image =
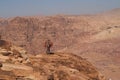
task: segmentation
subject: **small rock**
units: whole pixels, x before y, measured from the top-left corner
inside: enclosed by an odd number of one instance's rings
[[[12,53],[10,52],[5,52],[1,53],[3,56],[8,56]]]
[[[49,75],[48,78],[48,80],[54,80],[54,75]]]
[[[0,65],[1,68],[3,66],[1,62]]]

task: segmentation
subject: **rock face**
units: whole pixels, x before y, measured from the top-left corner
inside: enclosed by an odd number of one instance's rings
[[[29,59],[29,60],[30,61],[25,63],[24,59],[25,58],[20,55],[21,54],[25,53],[25,49],[24,51],[22,48],[11,45],[10,49],[8,50],[4,49],[5,50],[10,52],[12,54],[6,55],[0,54],[0,60],[2,64],[1,68],[0,69],[0,80],[105,80],[104,76],[101,75],[93,65],[84,59],[79,56],[73,55],[75,54],[67,53],[59,53],[57,52],[53,54],[47,55],[49,54],[42,54],[34,56],[32,55],[30,55],[26,58]],[[3,49],[3,48],[2,47],[0,51],[4,50]],[[21,60],[22,60],[22,62],[18,61]],[[24,56],[26,55],[28,54],[24,54]],[[19,54],[19,55],[16,54],[20,53]],[[6,57],[8,58],[3,58]],[[15,59],[17,60],[14,60]]]

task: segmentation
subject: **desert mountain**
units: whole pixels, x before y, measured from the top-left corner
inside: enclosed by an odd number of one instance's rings
[[[120,14],[120,10],[119,8],[104,13],[93,15],[77,15],[79,16],[71,15],[58,15],[54,16],[26,17],[17,17],[5,19],[1,18],[0,21],[0,34],[2,35],[2,39],[8,40],[16,45],[20,46],[24,48],[29,52],[27,53],[37,54],[42,53],[45,51],[44,47],[44,43],[46,39],[51,39],[54,43],[52,50],[56,52],[64,52],[73,53],[79,55],[80,55],[90,61],[95,66],[108,78],[114,79],[115,80],[119,80],[120,78],[119,76],[120,72],[119,62],[120,60],[120,37],[119,33],[120,29],[120,19],[119,12]]]
[[[120,16],[120,8],[115,8],[117,9],[113,9],[109,11],[103,13],[104,15],[108,14],[106,15],[111,15],[116,16],[114,15]]]
[[[0,80],[105,80],[104,76],[101,75],[93,65],[84,59],[79,56],[73,55],[75,54],[67,53],[56,53],[48,55],[46,54],[40,54],[35,56],[27,54],[25,50],[22,48],[12,45],[8,42],[3,40],[0,40],[0,59],[1,63],[0,67]]]
[[[44,47],[40,45],[43,45],[45,40],[49,38],[50,39],[53,41],[55,45],[54,50],[58,50],[62,49],[66,47],[69,47],[73,45],[73,43],[76,44],[79,42],[83,42],[87,40],[94,34],[107,30],[107,28],[114,27],[119,27],[120,25],[120,17],[115,15],[114,16],[107,16],[107,13],[105,17],[105,15],[97,15],[75,16],[59,15],[55,16],[37,17],[18,17],[6,19],[1,19],[0,22],[0,32],[2,36],[2,38],[10,41],[25,48],[26,48],[29,53],[39,53],[44,51]],[[119,9],[117,10],[111,10],[113,11],[111,12],[116,11],[116,14],[119,10]]]

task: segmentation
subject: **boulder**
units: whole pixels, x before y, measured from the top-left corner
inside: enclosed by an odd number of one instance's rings
[[[9,51],[3,51],[1,52],[0,53],[4,56],[8,56],[13,53]]]

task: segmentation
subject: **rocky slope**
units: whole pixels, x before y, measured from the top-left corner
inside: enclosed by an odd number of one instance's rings
[[[34,56],[32,55],[25,54],[25,51],[25,50],[19,48],[21,47],[16,47],[3,40],[0,40],[0,43],[2,43],[2,45],[0,45],[0,59],[1,63],[0,74],[0,80],[105,80],[104,76],[101,75],[93,65],[84,59],[80,57],[70,53],[56,53],[48,55],[46,54],[42,54]],[[24,56],[21,55],[23,55],[24,53]],[[28,57],[25,57],[26,56]]]

